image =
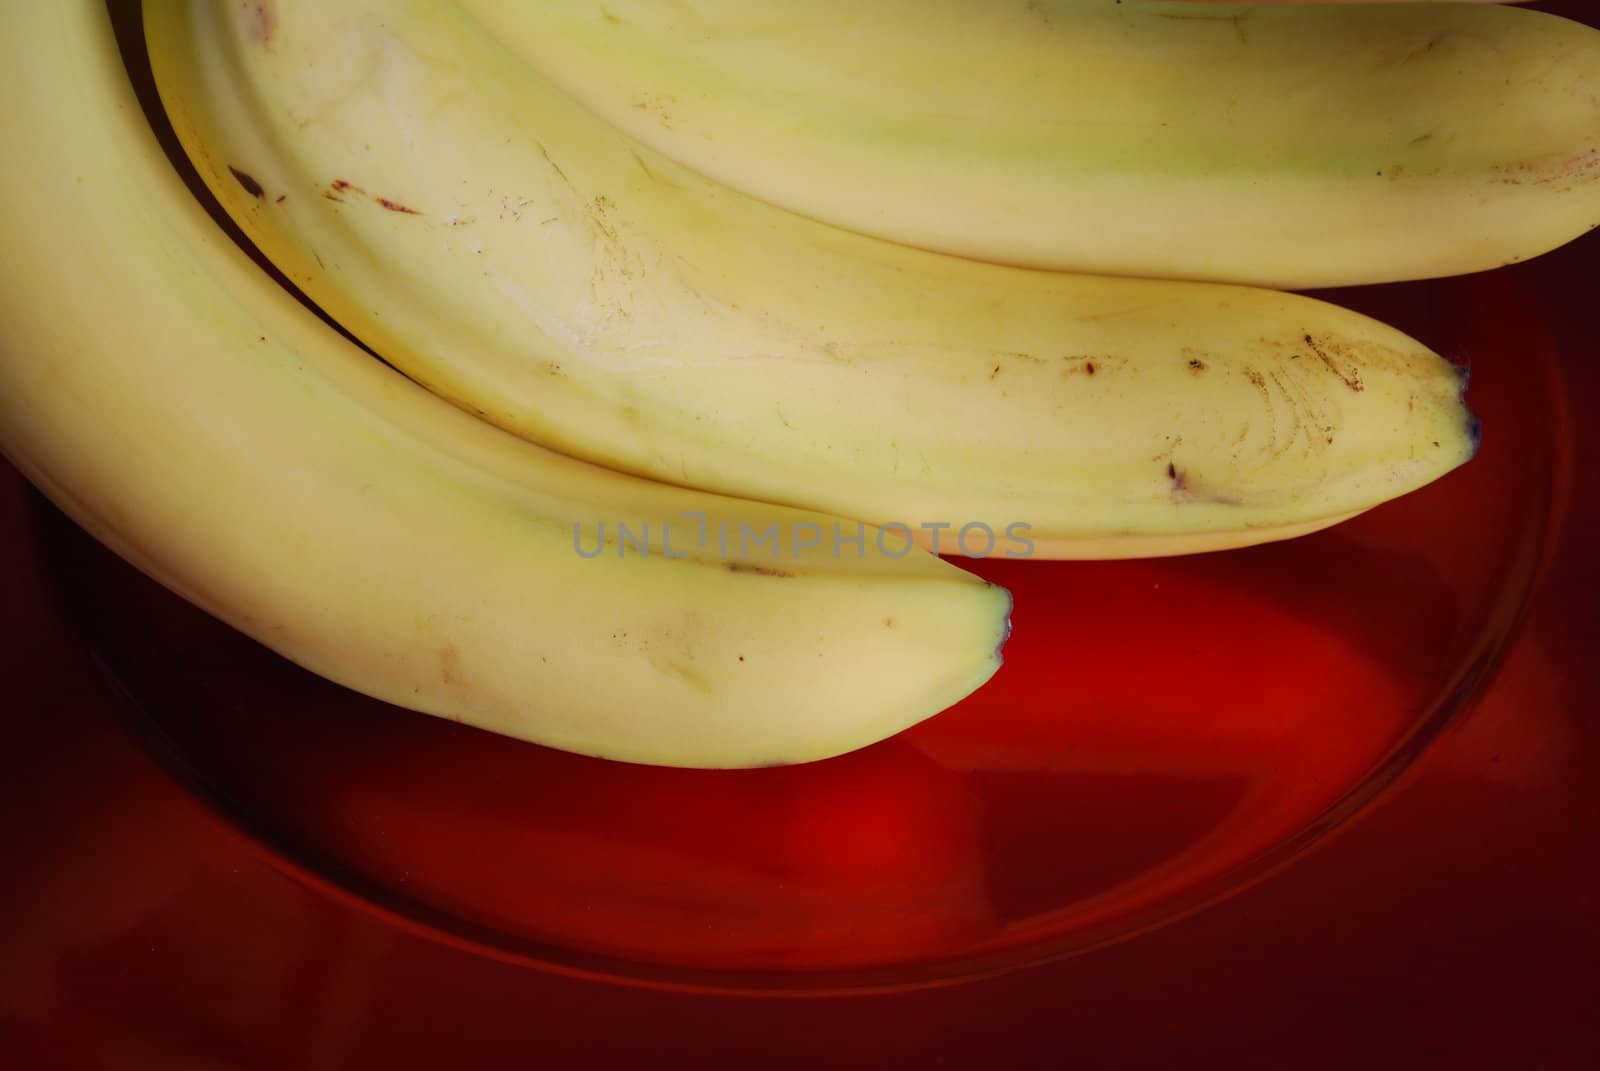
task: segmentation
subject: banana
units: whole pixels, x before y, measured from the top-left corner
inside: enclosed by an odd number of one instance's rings
[[[1539,12],[1466,4],[1202,4],[1122,0],[697,0],[460,0],[461,6],[563,89],[654,149],[729,185],[830,223],[929,249],[1032,267],[1246,283],[1296,289],[1444,276],[1492,268],[1547,252],[1600,223],[1600,32]]]
[[[7,150],[0,190],[0,447],[28,478],[99,539],[176,592],[310,670],[387,701],[564,749],[644,763],[742,767],[820,758],[871,743],[954,703],[994,673],[1010,601],[1006,593],[931,556],[865,531],[855,547],[810,537],[840,520],[642,482],[543,451],[468,416],[364,354],[280,288],[215,226],[163,155],[128,82],[102,0],[29,0],[12,5],[0,37],[1,130]],[[775,532],[783,553],[695,538],[696,527]]]
[[[518,435],[593,462],[661,480],[901,527],[944,552],[1095,558],[1196,552],[1285,538],[1323,527],[1427,483],[1470,457],[1477,437],[1456,370],[1419,343],[1373,320],[1303,297],[1245,288],[1033,272],[928,253],[826,227],[717,185],[618,132],[530,72],[447,0],[291,0],[246,4],[161,0],[146,5],[147,32],[158,84],[180,139],[216,195],[257,245],[335,318],[414,379]]]

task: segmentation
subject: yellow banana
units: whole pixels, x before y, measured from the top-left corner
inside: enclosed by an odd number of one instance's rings
[[[446,0],[281,0],[267,5],[154,0],[145,9],[156,78],[179,136],[207,182],[252,240],[339,321],[416,380],[515,433],[579,457],[649,477],[909,528],[948,551],[1087,558],[1191,552],[1279,539],[1322,527],[1427,483],[1471,456],[1476,436],[1455,369],[1416,341],[1368,318],[1307,298],[1248,288],[1029,272],[919,251],[830,228],[721,187],[619,133],[537,77]]]
[[[625,477],[535,448],[474,419],[392,372],[337,335],[253,265],[207,216],[164,157],[133,95],[101,0],[28,0],[12,5],[0,37],[1,135],[7,148],[0,188],[0,448],[63,509],[116,551],[190,600],[311,670],[388,701],[573,751],[669,765],[738,766],[817,759],[878,740],[955,702],[994,672],[1009,601],[1005,593],[922,552],[881,551],[877,532],[834,554],[833,518],[718,498]],[[782,556],[695,537],[696,523],[782,538]],[[636,541],[649,524],[649,552],[619,544],[616,524],[627,522]],[[829,540],[788,536],[811,527],[829,530]],[[662,525],[675,525],[676,550],[663,545]],[[604,524],[605,552],[589,559]]]
[[[562,88],[649,146],[724,183],[824,221],[918,246],[1024,266],[1300,288],[1382,282],[1480,271],[1541,254],[1600,224],[1600,32],[1536,11],[1463,4],[1207,4],[1104,0],[460,0],[463,7]]]

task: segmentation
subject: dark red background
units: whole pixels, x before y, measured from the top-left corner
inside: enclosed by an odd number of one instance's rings
[[[301,885],[170,776],[136,741],[68,626],[37,565],[32,509],[18,476],[0,469],[0,553],[9,577],[0,611],[0,675],[10,696],[0,782],[0,1066],[27,1068],[283,1068],[485,1066],[642,1066],[863,1067],[1152,1066],[1583,1068],[1600,1067],[1600,721],[1600,674],[1592,654],[1600,519],[1590,474],[1600,462],[1600,432],[1588,418],[1600,400],[1600,237],[1591,236],[1519,270],[1548,303],[1578,430],[1566,534],[1519,643],[1486,698],[1432,749],[1399,790],[1292,866],[1224,903],[1143,937],[1052,965],[946,988],[888,996],[741,999],[674,994],[565,978],[459,951]]]

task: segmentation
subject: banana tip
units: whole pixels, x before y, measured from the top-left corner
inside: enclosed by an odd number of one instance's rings
[[[994,656],[997,668],[1004,664],[1004,650],[1013,632],[1012,614],[1015,600],[1010,590],[992,583],[988,586],[1000,592],[1005,597],[1005,610],[999,637],[994,650]]]
[[[1468,443],[1467,460],[1475,457],[1480,447],[1482,435],[1482,420],[1464,402],[1470,384],[1471,372],[1470,364],[1466,361],[1452,362],[1452,364],[1458,380],[1458,397],[1462,402],[1465,415],[1465,429]]]

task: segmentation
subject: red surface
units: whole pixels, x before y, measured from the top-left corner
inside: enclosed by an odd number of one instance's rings
[[[1063,569],[1060,591],[1019,575],[1018,635],[1006,670],[989,695],[897,742],[816,772],[693,776],[576,761],[430,721],[355,707],[260,661],[37,517],[14,474],[0,475],[0,560],[10,563],[0,652],[11,733],[0,764],[0,1066],[86,1068],[549,1066],[1144,1066],[1379,1067],[1588,1068],[1600,1065],[1600,727],[1594,659],[1599,431],[1586,417],[1600,400],[1600,237],[1509,273],[1361,298],[1413,318],[1422,292],[1449,294],[1489,438],[1470,470],[1369,520],[1355,537],[1178,563]],[[565,977],[444,940],[305,882],[163,768],[91,664],[81,640],[92,639],[139,697],[172,700],[157,717],[249,809],[363,867],[385,895],[415,879],[425,904],[473,891],[450,908],[499,936],[530,920],[636,952],[655,940],[661,961],[770,962],[770,949],[683,943],[681,916],[598,902],[600,933],[582,935],[581,897],[548,898],[550,853],[603,890],[643,879],[628,869],[655,850],[681,893],[713,839],[692,830],[732,826],[721,850],[753,871],[781,866],[800,886],[850,904],[895,904],[885,872],[907,887],[945,884],[958,907],[965,873],[1002,866],[978,923],[954,909],[935,928],[884,942],[886,912],[849,954],[899,963],[984,938],[995,919],[1081,904],[1201,842],[1255,851],[1309,820],[1405,729],[1380,725],[1298,736],[1252,714],[1316,671],[1311,714],[1375,717],[1438,692],[1469,656],[1521,556],[1551,471],[1569,479],[1565,524],[1516,643],[1489,688],[1385,797],[1283,868],[1221,902],[1112,946],[983,980],[889,995],[756,999],[664,992]],[[1030,704],[1054,674],[1075,679],[1079,714],[1116,701],[1142,717],[1103,719],[1073,780],[1025,777],[1027,754],[1075,754]],[[1101,633],[1072,632],[1073,616],[1143,582],[1185,585],[1146,626],[1155,659],[1134,658],[1121,642],[1141,621],[1108,622]],[[1249,703],[1228,703],[1239,674],[1187,654],[1183,639],[1233,629],[1273,657]],[[539,807],[494,785],[534,774],[573,793],[564,835],[511,852]],[[1280,828],[1207,842],[1219,818],[1265,784],[1271,804],[1244,812]],[[1073,889],[1039,857],[1064,843],[1100,866]],[[1519,304],[1528,292],[1555,336],[1553,384]],[[211,710],[234,686],[242,714],[212,724],[172,712]],[[1093,668],[1153,665],[1163,670],[1110,687]],[[1334,556],[1325,576],[1306,572],[1303,545]],[[630,834],[622,852],[584,854],[585,842]],[[983,778],[951,771],[987,744]],[[1230,767],[1246,787],[1201,789]],[[1120,800],[1113,836],[1095,811]],[[738,830],[786,829],[783,845]],[[995,741],[1023,756],[1010,774]]]

